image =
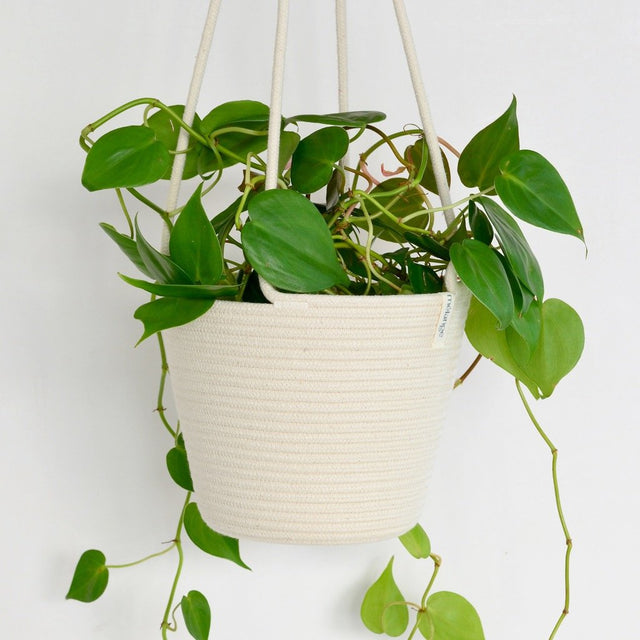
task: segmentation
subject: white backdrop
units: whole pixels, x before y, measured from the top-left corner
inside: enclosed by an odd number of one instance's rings
[[[173,535],[182,497],[166,475],[163,458],[170,444],[152,412],[159,370],[154,343],[132,349],[141,329],[131,316],[142,297],[116,278],[127,263],[96,225],[118,219],[113,195],[85,193],[78,181],[84,156],[76,142],[81,127],[129,98],[151,95],[170,103],[184,101],[206,0],[112,0],[107,3],[66,0],[29,3],[5,0],[0,7],[2,175],[0,351],[0,484],[2,491],[0,610],[4,638],[127,640],[156,638],[175,563],[172,555],[112,575],[106,595],[92,606],[63,600],[76,562],[84,548],[101,548],[111,563],[127,562],[152,552]],[[588,340],[581,364],[536,411],[560,451],[559,471],[568,522],[574,539],[571,613],[557,638],[638,638],[636,540],[640,532],[637,395],[639,387],[636,290],[638,219],[635,189],[638,179],[638,39],[640,16],[636,0],[553,0],[438,3],[407,0],[438,131],[459,147],[506,108],[513,92],[518,97],[522,144],[548,156],[568,182],[585,225],[589,257],[575,239],[530,234],[546,275],[548,295],[565,297],[584,317]],[[510,378],[485,363],[454,396],[422,521],[444,563],[435,588],[459,591],[478,607],[488,640],[543,640],[562,608],[563,538],[556,519],[550,483],[550,455],[524,416]],[[359,605],[364,591],[400,546],[394,542],[335,548],[284,547],[247,542],[241,545],[250,573],[189,548],[180,594],[197,587],[213,602],[213,639],[365,639],[373,636],[359,624]],[[353,0],[349,3],[352,107],[384,110],[397,125],[418,120],[390,2]],[[232,98],[266,99],[276,1],[237,0],[223,4],[202,102],[209,107]],[[284,113],[336,111],[335,44],[330,0],[292,3]],[[398,558],[398,580],[407,596],[419,597],[431,567]],[[473,356],[467,349],[461,367]]]

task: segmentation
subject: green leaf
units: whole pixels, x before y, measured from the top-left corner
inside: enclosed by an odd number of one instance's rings
[[[404,153],[405,158],[412,163],[417,171],[421,166],[423,152],[427,152],[427,163],[422,177],[419,183],[426,189],[431,192],[437,194],[438,190],[433,169],[432,159],[428,151],[428,148],[424,140],[420,140],[413,145],[407,147]],[[445,154],[441,150],[441,155],[447,180],[447,184],[451,185],[451,174],[449,164]]]
[[[433,269],[423,264],[413,262],[411,259],[407,263],[407,270],[412,290],[417,294],[436,293],[443,290],[443,282]]]
[[[181,608],[187,629],[191,636],[197,640],[208,640],[211,623],[211,613],[209,604],[205,596],[201,593],[195,590],[190,590],[188,594],[181,599]]]
[[[104,592],[107,586],[109,574],[106,564],[106,560],[104,554],[97,550],[88,550],[83,553],[78,561],[66,599],[72,599],[84,602],[92,602],[99,598]]]
[[[418,629],[423,637],[427,640],[432,640],[434,635],[434,630],[432,622],[426,611],[419,611],[417,617],[417,621]]]
[[[188,284],[184,285],[162,284],[152,283],[142,280],[131,278],[122,274],[118,274],[122,280],[135,287],[156,295],[169,297],[212,300],[218,298],[234,296],[238,290],[238,285],[230,285],[226,284],[214,285],[202,285]]]
[[[511,216],[494,201],[486,197],[476,199],[482,206],[498,235],[502,249],[513,271],[522,283],[542,301],[544,295],[544,285],[540,266],[522,232],[519,226]]]
[[[410,232],[405,232],[404,235],[405,240],[426,251],[430,254],[440,258],[446,262],[449,262],[450,258],[449,249],[439,243],[428,235],[421,235]]]
[[[471,344],[477,351],[516,378],[523,382],[536,399],[540,397],[537,384],[521,369],[514,359],[508,344],[505,330],[499,330],[497,326],[498,322],[495,316],[483,305],[476,299],[472,297],[465,328],[466,334]]]
[[[501,328],[506,328],[511,322],[515,313],[514,300],[507,274],[498,257],[491,248],[477,240],[468,239],[459,244],[455,244],[450,248],[451,260],[459,276],[475,297],[492,312],[497,319]]]
[[[580,317],[574,309],[560,299],[547,299],[542,306],[542,324],[537,348],[531,354],[525,341],[513,331],[508,331],[506,337],[509,348],[517,365],[536,383],[543,398],[551,396],[558,382],[572,370],[580,359],[584,345],[584,328]]]
[[[345,130],[336,126],[319,129],[301,140],[292,156],[291,175],[292,187],[301,193],[313,193],[323,187],[330,181],[334,168],[334,164],[344,156],[348,148],[349,138]]]
[[[348,287],[349,280],[339,264],[330,232],[322,216],[313,204],[302,195],[291,190],[270,190],[256,194],[249,205],[249,220],[242,229],[242,241],[246,256],[257,272],[275,287],[291,292],[317,292],[341,283]]]
[[[137,344],[159,331],[183,325],[194,320],[202,315],[212,307],[214,300],[208,299],[195,299],[167,297],[144,304],[135,311],[134,317],[142,322],[144,326],[144,332]]]
[[[297,133],[288,131],[282,131],[280,138],[278,170],[279,175],[283,172],[286,166],[296,149],[300,141],[300,137]]]
[[[529,354],[533,353],[539,342],[540,338],[542,321],[541,310],[542,305],[538,300],[534,300],[525,312],[517,314],[512,321],[511,325],[507,329],[507,339],[509,343],[509,336],[511,331],[515,331],[524,341],[528,348]]]
[[[469,222],[469,226],[474,238],[490,246],[494,238],[493,229],[485,213],[477,206],[475,201],[469,201],[469,211],[468,216]]]
[[[216,284],[220,279],[223,272],[223,263],[222,252],[215,232],[201,204],[201,197],[202,185],[200,185],[188,201],[179,215],[170,235],[169,247],[171,259],[186,273],[192,282],[199,284]]]
[[[412,529],[399,537],[399,539],[403,545],[412,556],[419,559],[422,558],[428,558],[431,553],[431,545],[428,536],[420,524],[416,524]]]
[[[166,458],[167,467],[169,474],[176,484],[187,491],[194,491],[192,479],[188,462],[187,454],[182,433],[178,437],[175,447],[168,451]]]
[[[166,284],[193,284],[188,275],[168,256],[156,250],[143,236],[138,226],[136,218],[135,224],[136,238],[136,246],[139,254],[151,276],[161,283]]]
[[[410,182],[400,176],[386,180],[375,186],[369,195],[375,199],[375,203],[368,199],[365,200],[368,213],[374,215],[380,212],[382,206],[397,218],[403,218],[411,214],[424,210],[424,200],[423,195],[419,189],[410,186]],[[380,231],[378,234],[381,239],[400,243],[404,241],[405,230],[384,214],[374,220],[374,228]],[[429,221],[429,214],[426,212],[404,223],[423,230]],[[366,228],[364,222],[356,226]]]
[[[405,599],[395,582],[393,575],[393,556],[382,574],[368,590],[365,595],[361,608],[361,618],[366,627],[373,632],[380,634],[384,633],[393,637],[401,635],[407,628],[409,619],[408,608],[404,603]]]
[[[122,251],[143,274],[153,279],[152,273],[147,268],[139,254],[135,240],[126,235],[119,233],[113,226],[106,223],[100,223],[100,226],[105,232],[118,246]]]
[[[99,138],[90,149],[86,158],[82,176],[82,184],[90,191],[112,188],[135,187],[152,183],[162,178],[171,165],[171,157],[166,147],[157,140],[153,130],[144,126],[128,126],[111,131]]]
[[[213,154],[208,155],[205,164],[199,167],[200,172],[212,171],[233,165],[240,161],[244,162],[249,153],[259,153],[267,149],[267,134],[269,114],[269,107],[263,103],[247,100],[224,103],[215,108],[201,121],[201,132],[208,138],[214,137],[212,144],[217,147],[221,155],[222,165]],[[226,128],[237,128],[248,129],[258,135],[236,132],[216,133]]]
[[[426,606],[426,614],[429,618],[434,632],[431,640],[484,640],[484,635],[480,619],[474,607],[463,597],[452,592],[442,591],[433,594],[428,598]]]
[[[495,181],[496,191],[507,208],[517,217],[536,226],[553,231],[574,236],[583,240],[583,229],[570,194],[566,185],[555,168],[541,154],[528,150],[522,150],[505,157],[500,165],[500,174]]]
[[[307,114],[297,115],[286,120],[287,123],[302,122],[315,123],[329,125],[356,127],[362,127],[366,125],[381,121],[386,118],[386,114],[378,111],[351,111],[349,112],[332,113],[323,115]]]
[[[195,545],[208,554],[225,559],[229,560],[243,568],[250,569],[242,560],[239,551],[239,544],[237,539],[220,534],[211,529],[203,520],[198,508],[197,504],[192,502],[187,507],[185,511],[184,522],[185,529],[189,537]]]
[[[178,137],[181,128],[179,122],[164,110],[159,110],[150,117],[147,121],[147,126],[153,130],[157,140],[161,142],[168,150],[173,151],[177,148]],[[190,139],[187,153],[186,154],[185,164],[182,179],[186,180],[198,175],[198,158],[204,147],[196,140]],[[184,105],[174,105],[169,108],[180,118],[184,117]],[[191,127],[198,132],[200,125],[200,118],[196,114]],[[171,175],[171,166],[162,177],[165,179],[169,179]]]
[[[508,109],[495,121],[476,134],[461,153],[458,164],[458,173],[463,184],[468,187],[477,187],[482,190],[493,188],[495,179],[498,174],[500,163],[505,156],[519,149],[519,141],[518,124],[516,114],[516,100],[515,95]]]

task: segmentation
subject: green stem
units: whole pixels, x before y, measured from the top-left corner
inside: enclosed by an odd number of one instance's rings
[[[177,431],[171,426],[166,418],[165,412],[166,412],[163,401],[167,375],[169,370],[163,338],[161,332],[157,332],[157,336],[161,359],[161,374],[157,400],[156,410],[164,426],[171,435],[174,440],[177,438]]]
[[[165,223],[171,228],[173,226],[170,219],[169,213],[157,205],[147,198],[136,189],[131,187],[126,190],[138,200],[154,211],[159,214]]]
[[[122,210],[127,222],[130,232],[130,236],[133,240],[135,236],[133,224],[125,202],[122,194],[122,190],[120,188],[116,188],[115,190]]]
[[[430,580],[426,588],[421,601],[421,610],[424,610],[426,608],[426,604],[427,598],[432,587],[434,583],[439,570],[442,563],[441,557],[435,554],[430,554],[430,558],[434,561],[434,569]]]
[[[133,562],[115,565],[106,565],[106,569],[117,569],[126,568],[138,565],[149,560],[154,558],[159,557],[169,552],[176,546],[174,540],[168,547],[161,551],[147,556],[143,558]]]
[[[191,492],[187,492],[186,498],[182,509],[178,524],[174,541],[178,554],[178,563],[164,615],[161,625],[162,635],[163,640],[167,640],[167,631],[172,629],[169,620],[171,615],[173,604],[177,587],[182,570],[184,559],[184,555],[181,540],[182,529],[184,524],[184,518],[186,509],[190,501],[191,496]]]
[[[171,109],[158,100],[153,98],[139,98],[126,103],[115,109],[94,122],[86,126],[81,133],[80,144],[86,150],[88,150],[86,143],[88,139],[88,135],[118,115],[132,108],[142,105],[148,105],[160,109],[168,114],[179,123],[180,127],[184,128],[191,136],[205,146],[209,146],[208,140],[188,125]]]
[[[566,522],[562,508],[557,473],[557,461],[558,451],[544,431],[535,417],[526,398],[519,380],[516,379],[516,385],[520,398],[531,421],[537,431],[551,451],[552,457],[552,476],[556,508],[559,518],[563,533],[565,537],[566,549],[564,563],[564,589],[565,593],[563,609],[548,639],[553,640],[564,619],[569,614],[570,596],[570,556],[573,544]]]

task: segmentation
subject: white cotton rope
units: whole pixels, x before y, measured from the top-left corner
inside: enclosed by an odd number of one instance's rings
[[[348,91],[348,71],[347,48],[347,27],[346,4],[346,0],[336,0],[336,24],[337,46],[338,72],[338,92],[339,112],[347,112],[349,108]]]
[[[220,7],[222,0],[211,0],[208,11],[195,64],[182,119],[188,126],[192,125],[211,47]],[[179,133],[175,155],[172,167],[167,204],[167,211],[171,213],[176,209],[180,187],[186,161],[186,153],[183,153],[188,149],[189,133],[181,128]]]
[[[287,35],[288,9],[289,5],[288,0],[278,0],[278,14],[273,62],[271,96],[268,133],[267,164],[265,184],[265,190],[277,188],[279,161],[280,136],[284,74]]]
[[[451,199],[448,184],[439,146],[420,70],[414,41],[404,2],[403,0],[393,0],[397,20],[408,66],[416,98],[424,132],[426,143],[432,160],[432,164],[439,197],[443,207],[450,207]],[[456,217],[452,208],[446,208],[444,213],[447,224],[451,224]]]

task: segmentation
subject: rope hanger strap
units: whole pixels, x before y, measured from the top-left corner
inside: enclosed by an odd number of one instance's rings
[[[395,12],[428,150],[431,157],[440,200],[443,207],[450,207],[451,200],[443,162],[419,66],[418,59],[404,0],[393,0]],[[277,176],[284,77],[289,7],[289,0],[278,0],[278,11],[273,60],[267,155],[267,164],[265,189],[277,188]],[[193,73],[183,118],[188,125],[192,124],[210,50],[221,3],[221,0],[211,0]],[[339,107],[342,112],[348,109],[346,22],[346,0],[336,0],[336,22],[338,61]],[[188,133],[181,129],[172,170],[167,208],[170,212],[176,208],[186,158],[184,152],[188,146]],[[452,209],[447,208],[444,213],[448,225],[455,217]]]

